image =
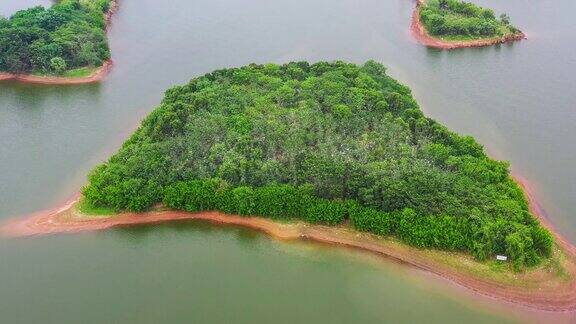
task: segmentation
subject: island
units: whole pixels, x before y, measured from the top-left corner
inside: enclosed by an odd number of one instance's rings
[[[116,6],[116,0],[60,0],[49,8],[39,6],[19,11],[8,19],[0,17],[0,80],[15,80],[28,83],[59,84],[74,84],[95,82],[101,80],[109,70],[111,65],[110,52],[106,36],[106,30]]]
[[[28,218],[11,220],[0,228],[3,235],[20,236],[81,231],[176,220],[197,219],[253,227],[283,239],[306,239],[371,251],[434,273],[479,293],[511,302],[547,310],[576,309],[576,253],[573,246],[543,225],[537,205],[510,175],[508,163],[489,158],[481,145],[469,136],[461,136],[423,115],[409,88],[388,76],[384,66],[372,60],[360,65],[337,61],[331,62],[251,65],[215,71],[168,90],[160,104],[110,159],[93,169],[80,196],[59,209],[38,214]]]
[[[413,13],[411,29],[413,34],[418,41],[429,47],[444,49],[487,46],[521,40],[526,38],[525,34],[511,24],[510,19],[506,14],[502,14],[497,18],[493,10],[480,7],[471,3],[458,0],[418,0],[417,5]]]

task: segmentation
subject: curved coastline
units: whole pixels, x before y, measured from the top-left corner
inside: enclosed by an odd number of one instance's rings
[[[280,223],[266,218],[229,215],[219,212],[209,212],[193,213],[161,209],[143,213],[123,213],[113,217],[85,217],[73,207],[80,200],[80,193],[76,195],[62,206],[56,209],[36,213],[27,217],[9,220],[0,226],[0,234],[7,237],[22,237],[101,230],[117,227],[160,223],[184,220],[202,220],[220,224],[246,227],[260,231],[280,240],[308,240],[326,244],[341,246],[369,252],[430,273],[467,289],[474,294],[540,311],[576,313],[576,248],[558,233],[554,229],[530,190],[531,186],[524,178],[515,178],[524,190],[529,201],[531,210],[545,226],[551,230],[565,258],[563,263],[569,279],[561,282],[549,283],[550,276],[544,269],[526,279],[533,280],[530,287],[515,285],[497,281],[453,266],[442,260],[456,254],[448,252],[422,250],[411,247],[393,239],[382,238],[374,235],[359,232],[345,226],[335,227],[308,224],[300,222],[294,223]],[[466,262],[472,258],[455,256],[455,260]]]
[[[0,73],[0,81],[16,81],[24,83],[33,84],[56,85],[72,85],[93,83],[101,81],[109,72],[112,66],[112,61],[108,60],[91,74],[84,77],[69,77],[47,76],[41,76],[22,74]]]
[[[423,5],[425,0],[416,0],[416,5],[412,13],[410,30],[414,38],[420,43],[428,47],[445,50],[475,47],[482,47],[512,42],[527,39],[526,35],[520,31],[520,33],[503,37],[465,41],[447,41],[431,36],[426,30],[419,17],[419,13],[422,5]]]
[[[56,85],[73,85],[94,83],[102,81],[109,72],[112,66],[112,60],[107,60],[98,68],[94,72],[87,76],[81,77],[70,77],[48,76],[41,76],[29,74],[16,74],[0,72],[0,81],[14,81],[31,84]],[[111,23],[112,17],[118,9],[118,0],[112,0],[109,8],[105,15],[105,30],[108,31]]]

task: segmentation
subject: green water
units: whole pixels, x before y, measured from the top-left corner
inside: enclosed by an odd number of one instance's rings
[[[527,32],[530,40],[498,47],[441,52],[421,47],[410,38],[408,28],[413,2],[409,0],[310,0],[306,1],[174,0],[167,3],[150,0],[122,0],[109,34],[115,66],[102,84],[75,86],[36,86],[5,82],[0,85],[0,219],[56,206],[83,186],[87,171],[114,152],[159,101],[167,88],[218,68],[265,62],[310,61],[341,59],[360,63],[372,58],[389,66],[389,74],[410,86],[426,114],[461,133],[474,135],[497,158],[512,160],[513,170],[529,179],[536,186],[538,195],[554,224],[571,240],[576,242],[576,172],[572,169],[576,161],[576,101],[571,91],[576,88],[576,36],[572,14],[576,9],[576,3],[568,0],[545,0],[527,5],[525,1],[474,1],[508,13],[515,24]],[[349,252],[303,244],[283,244],[243,231],[191,225],[15,240],[0,240],[0,322],[12,323],[139,322],[326,322],[486,322],[501,321],[502,314],[452,288],[442,289],[446,283],[385,262],[374,263]],[[50,1],[1,0],[0,13],[7,14],[32,4]]]
[[[355,254],[310,244],[290,244],[276,242],[251,231],[216,227],[202,223],[184,224],[168,226],[136,228],[81,235],[56,237],[9,242],[0,247],[2,258],[0,272],[4,277],[11,274],[10,280],[4,281],[0,293],[2,319],[12,323],[174,323],[373,323],[406,321],[457,322],[463,318],[470,318],[472,324],[492,321],[498,319],[459,302],[454,298],[414,281],[408,271],[392,264],[378,264]]]

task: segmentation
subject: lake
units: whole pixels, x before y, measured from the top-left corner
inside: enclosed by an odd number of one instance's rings
[[[511,161],[513,172],[529,179],[555,227],[572,241],[576,243],[576,173],[572,168],[576,163],[576,100],[571,92],[576,86],[576,38],[572,13],[576,11],[576,2],[565,0],[535,2],[479,0],[473,2],[510,14],[512,22],[528,34],[528,40],[509,45],[445,52],[428,49],[415,43],[408,34],[413,0],[310,0],[306,1],[172,0],[168,5],[152,0],[120,0],[120,10],[115,16],[109,33],[114,67],[104,83],[78,86],[37,86],[6,82],[0,84],[0,219],[54,207],[79,190],[91,168],[111,155],[160,101],[166,89],[213,70],[253,63],[332,60],[339,59],[360,63],[372,58],[388,66],[390,75],[411,87],[424,112],[457,132],[475,136],[494,157]],[[375,322],[422,321],[447,323],[504,321],[503,310],[422,273],[341,249],[331,249],[311,244],[283,244],[246,230],[187,223],[174,225],[18,240],[0,240],[0,314],[6,323],[43,321],[48,323],[157,322],[265,323],[270,322]],[[51,1],[5,0],[0,3],[0,15],[36,4],[47,4]]]

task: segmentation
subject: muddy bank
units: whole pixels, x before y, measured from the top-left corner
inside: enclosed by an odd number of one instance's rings
[[[78,195],[58,209],[41,212],[28,217],[9,220],[0,227],[0,234],[11,237],[23,237],[27,236],[100,230],[116,227],[184,220],[204,220],[216,223],[246,227],[261,231],[281,240],[293,240],[302,239],[357,249],[374,253],[434,274],[444,279],[466,288],[476,294],[534,309],[556,312],[576,312],[576,248],[557,233],[554,234],[563,253],[562,264],[569,278],[561,279],[549,269],[542,268],[524,273],[510,274],[505,280],[483,275],[489,266],[477,263],[469,256],[463,254],[430,250],[420,250],[401,243],[397,240],[358,232],[346,226],[333,227],[300,223],[280,223],[260,217],[245,217],[214,212],[192,213],[160,209],[144,213],[124,213],[111,217],[87,217],[75,209],[74,204],[80,199]],[[526,191],[533,212],[543,221],[544,225],[552,229],[542,209],[537,203],[530,191]],[[518,180],[526,190],[530,190],[528,183],[524,180]]]
[[[418,42],[428,47],[448,50],[453,49],[475,47],[481,47],[512,42],[526,39],[526,35],[521,32],[516,34],[503,37],[464,41],[447,41],[431,36],[426,30],[419,17],[420,10],[425,0],[418,0],[412,14],[411,25],[410,29],[413,36]]]
[[[109,60],[91,74],[84,77],[68,77],[27,75],[4,73],[0,73],[0,81],[15,81],[32,84],[61,85],[71,85],[92,83],[101,81],[109,72],[112,66],[112,61]]]
[[[82,77],[69,77],[47,76],[39,76],[28,74],[20,74],[4,73],[0,72],[0,81],[15,81],[25,83],[34,84],[57,85],[73,85],[93,83],[103,80],[109,72],[112,66],[112,59],[104,62],[102,66],[101,66],[88,76]],[[112,17],[116,12],[118,8],[118,0],[113,0],[108,11],[105,13],[105,21],[106,25],[105,30],[108,31],[112,20]]]

